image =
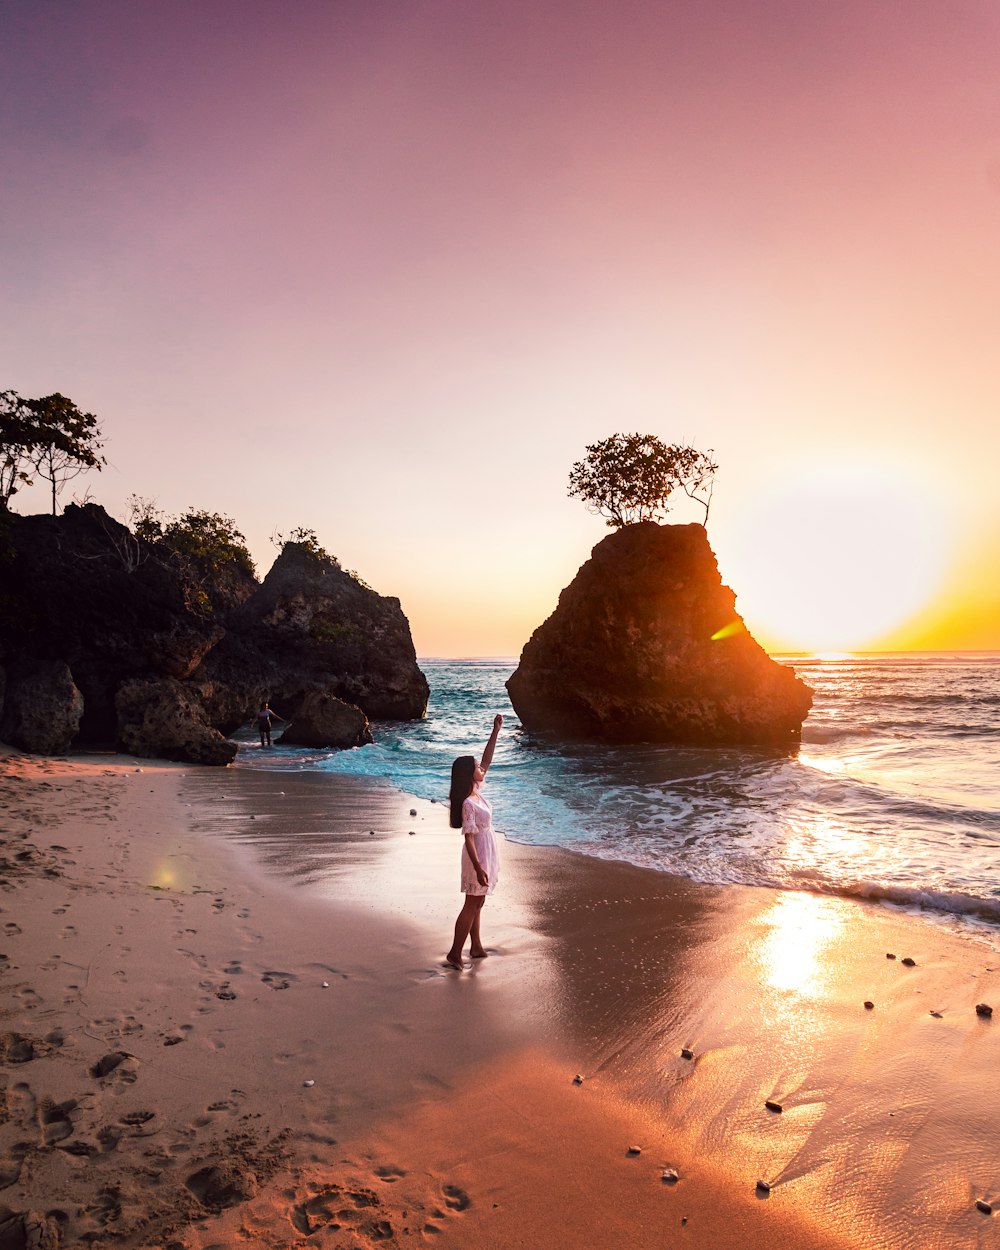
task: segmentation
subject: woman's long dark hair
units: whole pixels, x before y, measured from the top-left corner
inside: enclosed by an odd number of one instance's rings
[[[455,828],[462,828],[462,808],[464,801],[472,792],[476,761],[474,755],[458,757],[453,763],[451,775],[450,800],[450,827]]]

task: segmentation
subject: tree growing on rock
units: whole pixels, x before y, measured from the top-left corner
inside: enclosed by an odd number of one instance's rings
[[[90,468],[101,470],[106,462],[101,453],[103,443],[97,418],[94,414],[81,411],[73,401],[57,392],[43,398],[21,401],[26,414],[31,445],[30,458],[37,473],[51,484],[52,514],[56,514],[57,495],[64,483]]]
[[[13,390],[0,392],[0,507],[7,510],[11,496],[22,486],[31,484],[32,453],[34,449],[34,438],[30,423],[30,416],[21,397]]]
[[[704,507],[707,522],[717,464],[712,459],[711,450],[706,454],[684,444],[665,445],[656,435],[632,433],[615,435],[586,447],[587,456],[573,465],[569,477],[569,496],[581,498],[588,510],[604,518],[608,527],[617,528],[647,520],[660,521],[669,509],[671,495],[678,489]]]

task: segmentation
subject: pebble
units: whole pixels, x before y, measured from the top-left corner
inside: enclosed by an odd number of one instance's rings
[[[885,957],[890,960],[896,960],[896,954],[887,952]]]
[[[661,1180],[665,1183],[670,1184],[676,1184],[679,1180],[679,1175],[674,1169],[663,1169]]]
[[[905,966],[911,967],[916,966],[916,961],[910,957],[904,957],[901,962]]]
[[[988,1202],[981,1199],[977,1199],[975,1204],[977,1209],[984,1214],[991,1215],[993,1210],[992,1205]]]
[[[584,1076],[580,1074],[576,1074],[573,1079],[573,1083],[577,1085],[582,1085],[584,1081]]]
[[[413,830],[409,831],[409,836],[415,836],[415,831],[411,831]]]
[[[321,984],[322,989],[323,988],[329,988],[329,982],[325,981],[324,980]]]
[[[643,1148],[633,1145],[628,1147],[627,1152],[628,1156],[637,1156],[641,1154]]]
[[[929,1014],[935,1018],[943,1018],[943,1014],[939,1011],[935,1010],[931,1010]]]
[[[682,1048],[680,1054],[682,1058],[689,1060],[693,1059],[694,1057],[693,1051],[686,1047]]]
[[[375,831],[373,830],[369,830],[369,836],[375,836]]]
[[[874,1003],[870,1000],[865,1000],[864,1005],[865,1010],[874,1010]]]
[[[137,773],[143,773],[143,769],[141,768],[136,768],[135,771]]]
[[[769,1194],[771,1191],[771,1187],[769,1183],[760,1179],[756,1183],[756,1189],[763,1193]]]
[[[981,1017],[986,1018],[992,1017],[993,1011],[992,1007],[989,1005],[984,1003],[976,1004],[976,1014]]]
[[[417,815],[417,809],[410,809],[409,813],[411,817],[413,817]]]
[[[773,1112],[780,1113],[783,1111],[783,1105],[773,1100],[765,1100],[765,1108]]]
[[[315,1081],[312,1079],[308,1079],[303,1082],[304,1087],[309,1088],[315,1086]]]

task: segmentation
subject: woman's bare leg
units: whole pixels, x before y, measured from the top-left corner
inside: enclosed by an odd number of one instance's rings
[[[456,920],[453,944],[445,958],[448,964],[458,969],[463,968],[462,952],[465,942],[469,936],[474,924],[478,921],[479,912],[484,902],[484,896],[466,895],[464,904]]]
[[[470,929],[471,947],[470,954],[473,959],[487,958],[488,953],[482,945],[480,934],[480,922],[482,907],[485,902],[485,896],[478,899],[479,905],[477,909]]]

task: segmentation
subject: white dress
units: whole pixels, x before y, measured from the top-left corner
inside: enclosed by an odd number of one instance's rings
[[[480,896],[492,894],[497,884],[500,864],[497,842],[492,823],[492,810],[488,802],[481,795],[477,794],[464,799],[462,811],[462,833],[474,833],[474,843],[479,862],[488,875],[488,884],[485,888],[479,884],[467,847],[463,842],[461,860],[461,893]]]

